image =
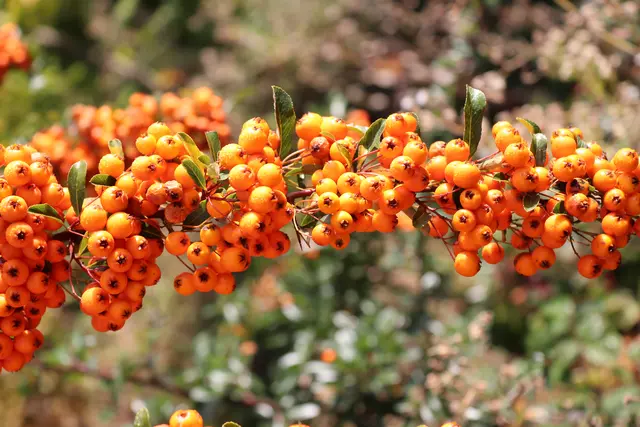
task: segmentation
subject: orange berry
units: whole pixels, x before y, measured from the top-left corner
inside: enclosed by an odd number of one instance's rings
[[[581,257],[578,261],[577,266],[578,272],[584,277],[590,279],[597,278],[601,274],[603,270],[603,266],[601,261],[594,255],[586,255]]]
[[[508,146],[522,142],[522,138],[519,133],[519,131],[511,126],[512,125],[506,126],[503,124],[497,128],[494,137],[496,146],[498,150],[504,153]],[[495,126],[501,122],[497,122]],[[493,128],[492,131],[493,134]]]
[[[537,265],[531,253],[525,252],[517,255],[514,259],[514,265],[516,272],[524,276],[530,276],[534,275],[537,271]]]
[[[80,303],[80,307],[83,312],[91,316],[94,316],[105,311],[109,306],[111,297],[110,294],[100,287],[92,287],[85,290],[82,295]]]
[[[174,412],[171,417],[169,423],[169,427],[204,427],[204,422],[202,418],[199,413],[194,410],[181,410]]]
[[[614,156],[612,161],[616,169],[623,172],[627,172],[631,173],[638,168],[639,160],[638,153],[634,150],[630,148],[623,148],[618,150]],[[6,176],[6,169],[5,174]]]
[[[481,178],[481,173],[479,169],[476,165],[468,163],[460,163],[455,169],[453,175],[453,181],[456,186],[463,188],[472,188],[477,186]]]
[[[497,264],[503,260],[505,253],[504,248],[494,241],[482,247],[482,257],[487,263],[492,264]]]
[[[257,179],[260,185],[265,186],[271,187],[273,188],[282,183],[283,179],[282,171],[281,167],[273,163],[267,163],[259,169],[257,175]]]
[[[125,166],[124,160],[118,156],[114,154],[106,154],[100,159],[98,167],[100,173],[109,175],[115,178],[117,178],[124,172]]]
[[[296,127],[295,127],[297,136],[303,139],[307,140],[311,140],[316,137],[320,135],[323,120],[321,115],[314,113],[310,112],[303,115],[296,123]]]
[[[165,247],[168,252],[173,255],[178,256],[182,255],[186,253],[191,243],[190,239],[185,232],[178,231],[174,231],[169,234],[166,239],[165,243]]]
[[[323,117],[321,125],[321,133],[328,138],[333,141],[344,139],[348,135],[348,130],[347,125],[345,121],[339,118],[331,117]]]
[[[277,206],[278,199],[273,189],[269,187],[265,186],[258,186],[252,190],[249,196],[248,204],[250,208],[256,212],[265,214],[270,212],[274,210]]]
[[[456,139],[448,142],[445,147],[445,155],[447,163],[454,161],[459,161],[464,162],[468,160],[470,156],[470,147],[466,142],[461,139]]]
[[[454,266],[457,273],[465,277],[472,277],[476,275],[480,270],[481,264],[480,259],[476,253],[467,251],[462,251],[455,257]]]
[[[465,209],[457,210],[452,219],[452,225],[455,230],[461,232],[469,232],[475,228],[476,224],[476,218],[473,212],[469,210]]]

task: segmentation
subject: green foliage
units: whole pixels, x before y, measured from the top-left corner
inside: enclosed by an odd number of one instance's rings
[[[72,207],[78,216],[79,216],[82,210],[84,200],[86,196],[86,184],[87,164],[85,160],[80,160],[72,165],[69,171],[67,179],[67,185],[69,190]]]

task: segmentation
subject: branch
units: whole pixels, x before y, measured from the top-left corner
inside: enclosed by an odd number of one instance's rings
[[[297,198],[304,197],[312,194],[315,190],[313,189],[304,189],[306,190],[297,191],[288,193],[287,198],[288,201],[291,202]]]
[[[61,375],[76,374],[81,374],[87,376],[106,382],[112,382],[116,379],[114,375],[106,370],[101,370],[92,368],[81,362],[74,362],[69,365],[59,365],[33,360],[41,369],[57,373]],[[187,398],[189,397],[189,391],[175,385],[166,382],[155,376],[147,376],[143,374],[133,374],[123,379],[127,382],[139,386],[154,388],[161,391]]]

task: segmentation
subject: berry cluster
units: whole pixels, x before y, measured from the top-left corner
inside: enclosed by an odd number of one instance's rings
[[[164,120],[173,132],[188,132],[193,134],[200,146],[206,145],[203,131],[216,130],[223,144],[227,142],[230,136],[230,129],[226,122],[226,116],[222,106],[222,100],[210,88],[196,88],[189,96],[181,97],[173,93],[164,93],[159,101],[153,96],[141,93],[135,93],[131,95],[125,108],[116,108],[106,105],[98,107],[87,105],[75,105],[71,110],[71,123],[67,128],[56,125],[35,134],[29,144],[38,150],[48,155],[58,174],[66,175],[72,164],[82,159],[86,160],[89,172],[95,172],[101,157],[109,152],[108,142],[114,139],[122,140],[126,162],[132,162],[138,154],[135,143],[148,127],[158,120]]]
[[[30,68],[32,61],[26,45],[22,41],[20,37],[20,32],[16,25],[12,23],[6,23],[0,27],[0,82],[9,69],[14,68],[19,68],[26,71]]]
[[[184,255],[198,269],[178,275],[174,281],[174,287],[180,294],[189,295],[196,291],[205,292],[213,290],[226,295],[235,289],[235,280],[232,274],[246,270],[250,265],[252,257],[274,258],[287,252],[290,247],[290,237],[279,229],[290,223],[295,213],[294,207],[287,199],[287,187],[283,176],[282,161],[277,154],[280,141],[275,132],[271,131],[266,121],[255,117],[244,124],[237,143],[228,144],[220,149],[212,180],[206,184],[206,211],[210,217],[199,229],[199,241],[192,242],[186,231],[174,231],[167,236],[166,248],[169,253],[177,256]],[[227,176],[225,183],[217,182],[216,169]]]
[[[154,427],[204,427],[204,422],[202,416],[195,410],[179,410],[173,413],[168,424],[159,424]],[[447,422],[439,427],[461,427],[457,422]],[[289,425],[289,427],[310,427],[309,425],[300,423],[299,422],[294,424]],[[419,427],[427,427],[423,425]],[[228,423],[236,425],[235,423]]]
[[[65,293],[60,285],[70,279],[70,267],[66,258],[68,249],[65,242],[57,239],[52,233],[61,227],[63,211],[71,205],[69,191],[58,183],[50,163],[31,147],[24,145],[12,145],[5,148],[0,145],[0,166],[4,166],[4,173],[0,183],[0,368],[10,372],[18,371],[33,358],[34,352],[43,345],[43,335],[37,328],[47,309],[60,307],[65,301]]]
[[[548,141],[534,123],[522,119],[533,134],[529,142],[508,122],[497,122],[492,129],[497,151],[481,159],[472,159],[480,137],[476,128],[474,138],[426,143],[421,139],[418,120],[413,113],[397,113],[368,125],[367,117],[356,117],[359,124],[308,112],[297,121],[289,97],[281,91],[276,100],[277,130],[272,130],[264,119],[256,117],[245,122],[236,143],[224,143],[216,131],[205,132],[206,151],[187,134],[158,121],[150,124],[135,139],[130,162],[119,139],[109,140],[90,181],[97,196],[86,198],[87,161],[70,165],[66,189],[58,183],[50,159],[29,145],[12,145],[1,151],[5,166],[0,198],[2,307],[0,328],[6,338],[0,349],[5,370],[15,370],[23,350],[24,329],[30,337],[44,309],[64,303],[63,282],[69,281],[69,294],[78,301],[97,331],[118,331],[141,305],[147,288],[156,284],[162,275],[156,260],[166,251],[179,259],[187,269],[173,277],[174,289],[183,296],[199,292],[231,293],[237,285],[233,274],[248,270],[253,257],[277,258],[290,250],[289,230],[300,244],[346,248],[354,232],[392,232],[409,217],[413,228],[444,242],[459,274],[470,277],[480,272],[481,260],[492,265],[504,259],[507,245],[520,252],[514,258],[515,271],[527,277],[554,265],[558,248],[570,245],[577,257],[577,271],[588,279],[619,267],[621,249],[640,231],[640,170],[638,154],[628,147],[620,150],[609,160],[599,144],[584,142],[580,128],[558,129]],[[81,277],[70,277],[70,265],[77,266]],[[62,138],[63,131],[49,132],[51,138]],[[297,150],[290,150],[295,133],[298,137]],[[63,227],[63,231],[52,237],[51,232]]]

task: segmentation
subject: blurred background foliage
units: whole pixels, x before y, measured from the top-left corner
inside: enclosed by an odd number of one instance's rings
[[[168,277],[149,293],[145,308],[118,334],[97,335],[73,303],[43,319],[47,347],[23,374],[0,376],[1,425],[13,427],[130,426],[134,410],[146,404],[156,423],[164,422],[178,405],[195,405],[213,426],[231,418],[246,426],[282,426],[297,419],[318,426],[413,426],[454,419],[465,426],[640,426],[640,255],[634,243],[625,248],[623,267],[596,280],[582,280],[575,271],[575,257],[569,248],[552,270],[528,279],[517,275],[508,263],[487,267],[471,281],[456,276],[444,248],[417,233],[357,236],[346,251],[294,252],[276,262],[255,262],[232,296],[196,295],[181,298],[171,289],[170,276],[181,267],[170,258],[162,264]],[[465,83],[484,90],[489,101],[488,121],[524,116],[538,123],[547,134],[560,126],[579,125],[588,140],[598,140],[612,154],[616,146],[627,145],[638,148],[640,89],[640,3],[632,0],[537,1],[311,0],[288,2],[277,0],[3,0],[0,19],[18,23],[35,59],[31,72],[9,71],[0,87],[0,137],[4,143],[28,140],[35,132],[51,124],[66,121],[68,108],[76,103],[123,105],[134,90],[157,94],[206,84],[223,96],[233,130],[249,117],[262,115],[272,120],[271,84],[281,85],[293,96],[298,113],[309,110],[340,115],[353,108],[367,109],[373,119],[401,109],[417,111],[426,141],[460,135]]]

